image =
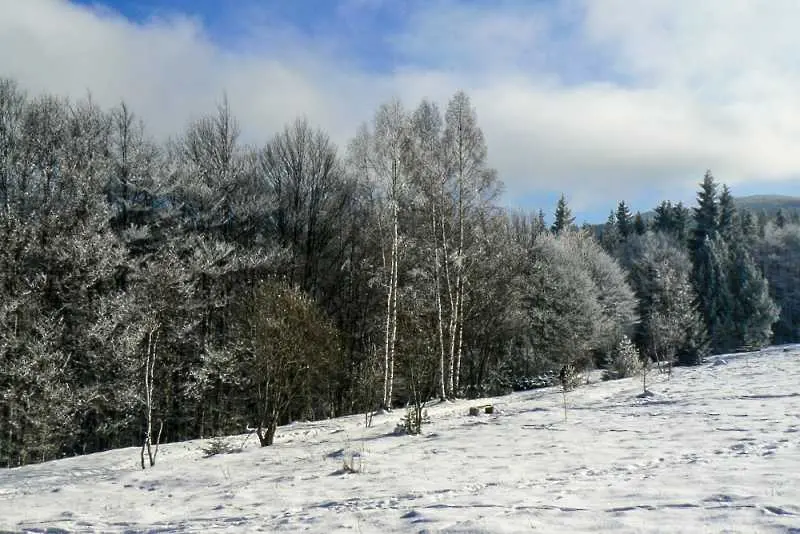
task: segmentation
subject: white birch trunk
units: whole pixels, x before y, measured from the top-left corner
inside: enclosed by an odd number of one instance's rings
[[[393,284],[392,286],[394,264],[393,257],[391,263],[391,269],[387,286],[387,306],[386,311],[385,334],[384,367],[383,392],[383,397],[382,404],[384,409],[388,409],[389,405],[388,401],[389,397],[389,365],[390,357],[392,304],[393,290],[392,292]]]
[[[398,210],[397,203],[395,200],[393,211],[393,215],[394,219],[393,224],[392,271],[391,290],[391,337],[389,347],[388,364],[387,407],[391,409],[391,404],[393,393],[394,371],[395,350],[397,330],[397,291],[398,287],[399,253],[399,247]]]
[[[459,230],[459,238],[457,260],[456,301],[455,325],[454,338],[457,333],[458,339],[455,360],[455,367],[453,371],[454,376],[453,380],[454,384],[454,389],[452,393],[455,395],[458,390],[461,364],[461,357],[463,333],[463,319],[462,314],[463,308],[464,286],[463,274],[464,270],[464,213],[463,190],[463,170],[460,169],[459,178],[458,218]]]
[[[446,385],[445,360],[442,305],[441,300],[439,253],[438,241],[436,235],[437,231],[436,216],[436,205],[435,200],[432,203],[431,213],[432,219],[432,232],[434,251],[434,287],[437,312],[438,337],[440,356],[440,396],[441,400],[445,400],[447,396]]]

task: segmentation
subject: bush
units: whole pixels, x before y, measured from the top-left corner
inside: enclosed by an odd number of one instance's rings
[[[208,444],[202,449],[206,459],[219,454],[224,454],[237,453],[242,451],[242,448],[233,446],[228,439],[223,437],[216,437],[209,440]]]
[[[638,350],[633,344],[627,336],[623,336],[612,353],[611,359],[609,367],[605,372],[603,378],[609,380],[631,377],[639,374],[642,370],[642,362]]]
[[[422,407],[412,404],[407,407],[406,414],[396,427],[393,433],[400,435],[404,434],[411,435],[420,435],[423,424],[431,422],[430,421],[426,410],[422,411]]]

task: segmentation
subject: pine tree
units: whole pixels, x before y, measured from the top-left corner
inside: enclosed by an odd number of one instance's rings
[[[644,220],[640,212],[636,211],[638,212],[634,215],[633,226],[634,232],[638,235],[642,235],[646,233],[647,229],[647,224]]]
[[[726,239],[730,239],[734,230],[736,215],[736,211],[733,198],[727,185],[723,184],[723,188],[718,200],[719,206],[718,232]]]
[[[692,279],[699,307],[703,315],[713,348],[716,352],[729,346],[731,334],[730,315],[732,309],[732,301],[727,280],[728,268],[728,251],[725,243],[718,234],[720,205],[717,196],[717,186],[710,171],[707,171],[697,196],[697,205],[694,209],[694,220],[695,224],[690,242],[690,253],[693,264]]]
[[[621,237],[616,225],[616,219],[614,211],[612,209],[606,222],[603,227],[600,237],[600,244],[607,253],[615,257],[618,255],[621,241]]]
[[[690,252],[693,259],[696,258],[698,253],[707,239],[713,237],[718,230],[719,218],[719,203],[717,197],[717,186],[711,173],[711,171],[707,171],[703,181],[700,185],[701,188],[697,196],[697,206],[694,210],[694,217],[695,227],[693,231],[690,246]]]
[[[690,211],[681,201],[672,206],[672,218],[674,226],[673,233],[678,240],[678,242],[684,244],[687,242],[689,233]]]
[[[617,230],[623,239],[626,239],[633,231],[633,218],[629,208],[624,200],[618,203],[615,218]]]
[[[554,216],[554,221],[550,231],[555,234],[558,234],[572,227],[575,220],[567,203],[565,195],[563,193],[559,199]]]
[[[675,231],[675,222],[673,218],[673,207],[671,201],[662,201],[654,210],[655,214],[652,227],[654,231],[670,234]]]
[[[674,205],[669,201],[663,201],[655,209],[655,216],[652,223],[652,230],[674,236],[680,243],[685,243],[687,238],[688,225],[689,221],[689,210],[680,202]]]
[[[772,325],[777,322],[781,312],[771,297],[768,282],[754,260],[748,245],[749,241],[738,227],[734,227],[731,232],[731,238],[728,245],[730,255],[728,276],[729,290],[733,299],[732,321],[735,339],[733,348],[760,348],[772,340]]]

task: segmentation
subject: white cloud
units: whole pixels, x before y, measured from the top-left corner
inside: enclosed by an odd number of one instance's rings
[[[124,98],[158,136],[179,132],[191,117],[210,110],[225,90],[249,140],[261,142],[298,115],[305,114],[343,144],[383,100],[398,94],[410,108],[423,96],[444,103],[456,89],[465,89],[472,97],[488,139],[492,164],[498,168],[511,197],[546,190],[566,191],[580,207],[602,209],[618,199],[639,197],[650,189],[670,198],[691,198],[695,185],[707,167],[728,184],[766,180],[794,180],[800,173],[800,83],[800,37],[792,26],[800,17],[800,4],[793,0],[709,0],[701,4],[687,0],[564,0],[552,9],[532,9],[527,2],[510,1],[482,7],[467,7],[454,1],[404,3],[403,28],[385,37],[398,61],[393,70],[377,73],[364,70],[333,35],[314,41],[274,21],[254,16],[250,8],[235,14],[240,37],[227,49],[214,42],[198,20],[174,14],[136,25],[112,12],[75,6],[63,0],[0,0],[0,75],[13,77],[33,92],[49,91],[80,98],[88,89],[101,104],[113,105]],[[346,0],[339,15],[386,8],[381,0]]]

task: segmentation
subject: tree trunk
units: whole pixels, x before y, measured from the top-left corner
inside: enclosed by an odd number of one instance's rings
[[[264,447],[273,445],[277,427],[277,417],[270,417],[270,420],[266,422],[266,425],[259,425],[256,432],[261,447]]]
[[[440,398],[443,402],[447,397],[446,387],[444,339],[443,332],[443,321],[441,297],[439,257],[439,249],[436,234],[437,227],[436,222],[436,216],[435,201],[433,201],[431,210],[432,224],[432,232],[434,251],[434,277],[435,281],[434,285],[437,313],[438,338],[440,353]]]
[[[459,174],[458,213],[459,235],[457,262],[456,299],[456,304],[455,326],[457,331],[458,339],[455,359],[454,380],[454,389],[451,393],[455,395],[459,387],[459,379],[461,363],[463,320],[462,314],[463,310],[463,304],[464,282],[463,278],[464,264],[464,202],[463,195],[464,184],[463,169]]]
[[[391,408],[393,393],[394,373],[395,351],[397,332],[397,303],[399,259],[399,242],[397,212],[397,208],[395,205],[394,237],[393,238],[393,262],[392,289],[391,293],[392,297],[391,306],[391,336],[389,348],[388,390],[386,401],[387,408]]]
[[[393,288],[392,284],[394,271],[394,257],[393,259],[394,250],[392,245],[392,257],[390,261],[390,271],[387,289],[387,304],[386,311],[385,334],[384,361],[384,368],[383,391],[382,406],[385,410],[389,408],[388,402],[389,392],[389,364],[390,356],[392,304]]]
[[[158,333],[158,325],[148,332],[146,352],[145,371],[144,378],[146,409],[146,433],[141,452],[141,463],[142,469],[146,469],[145,462],[145,449],[149,459],[150,467],[154,466],[163,423],[162,420],[159,430],[158,439],[156,445],[156,454],[153,454],[151,449],[152,443],[152,417],[153,405],[154,373]]]

